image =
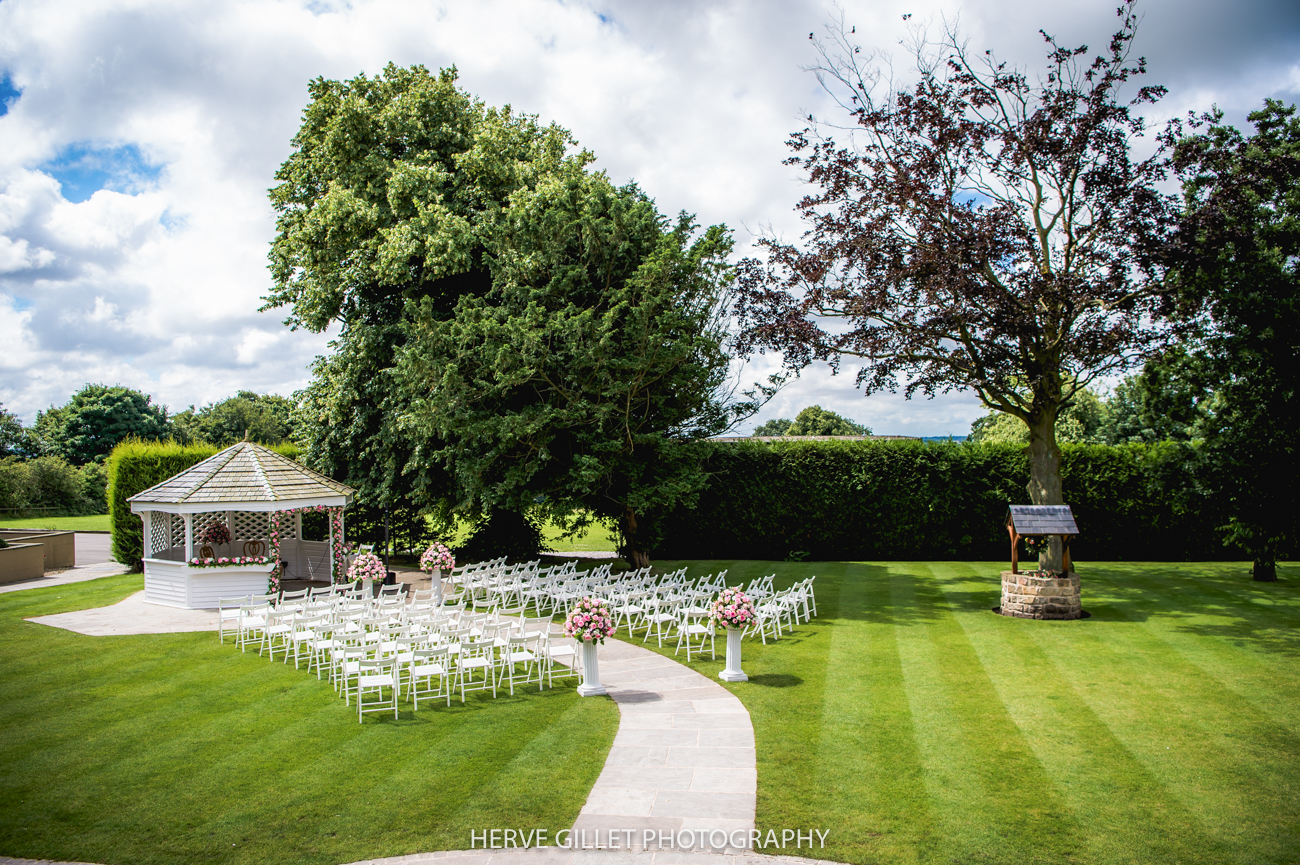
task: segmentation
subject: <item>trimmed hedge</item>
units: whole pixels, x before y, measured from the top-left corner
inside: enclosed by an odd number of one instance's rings
[[[792,556],[823,560],[1005,560],[1010,557],[1004,519],[1009,503],[1027,503],[1028,460],[1022,445],[867,441],[716,442],[705,466],[713,478],[693,509],[680,509],[660,519],[665,541],[653,552],[657,558],[782,559]],[[1223,546],[1216,521],[1195,494],[1192,451],[1186,445],[1166,443],[1154,445],[1063,445],[1063,485],[1081,531],[1071,550],[1079,560],[1215,560],[1243,558],[1243,552]]]
[[[138,570],[141,565],[143,550],[143,522],[139,516],[131,512],[128,498],[162,482],[176,474],[219,452],[222,448],[212,445],[180,445],[173,441],[153,442],[127,440],[118,444],[108,459],[108,501],[112,538],[112,552],[115,560]],[[298,459],[299,449],[291,443],[284,443],[271,448],[293,459]]]

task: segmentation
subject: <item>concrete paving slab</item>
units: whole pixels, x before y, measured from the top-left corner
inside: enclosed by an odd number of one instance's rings
[[[596,787],[606,786],[630,789],[657,790],[685,790],[697,789],[694,785],[697,781],[700,770],[686,769],[673,769],[650,767],[623,767],[606,765],[596,781]],[[714,771],[744,771],[742,770],[710,770]]]

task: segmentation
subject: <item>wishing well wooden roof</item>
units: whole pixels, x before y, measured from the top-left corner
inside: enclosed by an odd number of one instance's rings
[[[1024,506],[1010,505],[1007,521],[1019,535],[1053,535],[1060,534],[1075,535],[1080,534],[1069,505],[1043,506],[1024,505]]]

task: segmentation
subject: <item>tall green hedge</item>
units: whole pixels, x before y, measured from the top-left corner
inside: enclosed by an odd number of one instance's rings
[[[665,540],[655,551],[656,558],[781,558],[800,553],[814,559],[946,559],[1001,560],[1010,556],[1004,521],[1009,503],[1027,503],[1028,462],[1023,446],[896,441],[786,442],[716,443],[706,464],[713,479],[693,509],[683,509],[660,518]],[[1063,446],[1063,485],[1082,533],[1071,548],[1078,559],[1210,560],[1241,557],[1241,552],[1222,546],[1216,520],[1196,497],[1190,450],[1184,445],[1166,443],[1157,445]]]
[[[211,445],[181,445],[171,441],[159,443],[128,439],[118,444],[108,459],[108,503],[112,534],[112,552],[116,561],[139,569],[143,554],[143,525],[141,517],[131,512],[128,498],[160,483],[220,451],[219,447]],[[300,450],[290,442],[271,448],[296,460]]]

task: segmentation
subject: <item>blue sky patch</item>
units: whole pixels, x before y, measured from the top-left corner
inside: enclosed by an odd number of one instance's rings
[[[7,114],[10,106],[21,95],[21,91],[15,88],[12,83],[8,73],[0,73],[0,116]]]
[[[134,193],[156,181],[162,169],[161,165],[153,165],[146,161],[134,144],[113,148],[97,148],[84,145],[74,145],[64,149],[56,158],[38,167],[61,183],[64,198],[75,203],[86,201],[97,190],[104,189],[127,193]]]

